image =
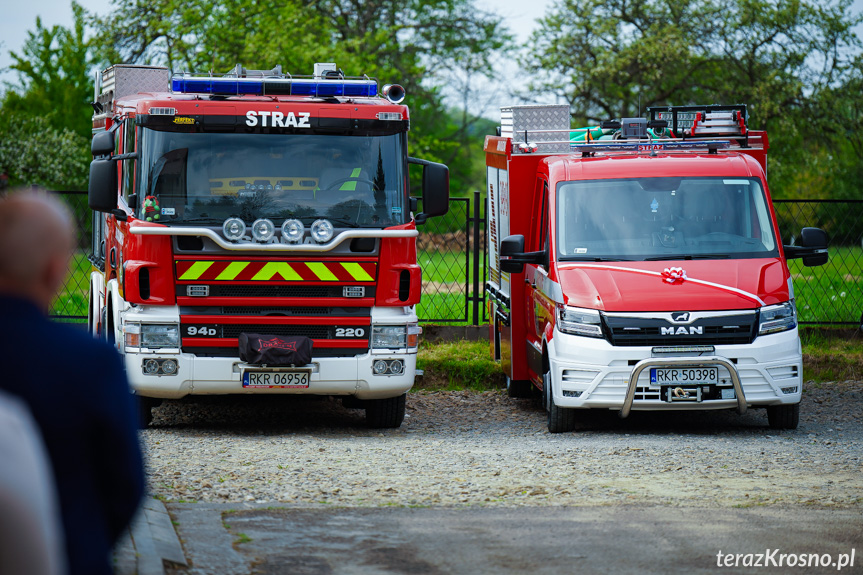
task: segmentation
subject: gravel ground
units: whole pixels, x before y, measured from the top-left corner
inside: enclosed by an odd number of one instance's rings
[[[806,384],[798,430],[771,431],[764,410],[751,410],[742,417],[733,412],[636,413],[622,422],[611,412],[587,413],[578,432],[555,435],[546,432],[544,412],[531,400],[509,399],[504,392],[418,392],[409,394],[406,421],[398,430],[371,430],[364,427],[363,411],[344,409],[337,400],[261,397],[168,402],[155,410],[153,426],[142,432],[152,494],[169,501],[249,502],[352,506],[575,505],[655,504],[673,506],[735,507],[806,504],[818,507],[862,507],[863,500],[863,381]]]

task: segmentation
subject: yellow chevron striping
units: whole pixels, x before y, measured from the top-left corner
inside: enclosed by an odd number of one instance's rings
[[[216,280],[234,280],[249,264],[249,262],[231,262],[216,278]]]
[[[354,280],[359,281],[374,281],[374,278],[367,273],[359,263],[351,262],[341,263],[342,267],[352,276]]]
[[[208,268],[216,262],[209,261],[197,261],[180,276],[179,280],[198,280]]]
[[[308,262],[306,264],[309,268],[320,280],[325,281],[338,281],[338,278],[328,269],[324,263],[320,262]]]
[[[264,265],[263,267],[252,279],[256,281],[266,281],[271,279],[277,274],[281,275],[282,278],[287,281],[301,281],[302,277],[286,262],[271,262]]]

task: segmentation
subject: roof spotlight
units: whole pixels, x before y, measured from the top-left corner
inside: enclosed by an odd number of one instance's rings
[[[326,243],[333,237],[334,231],[333,225],[329,220],[319,219],[312,224],[311,231],[311,235],[314,240],[319,243]]]
[[[226,238],[231,241],[238,241],[244,237],[246,230],[246,225],[240,218],[234,217],[226,219],[223,225],[223,233]]]
[[[263,218],[255,221],[252,225],[252,235],[255,240],[259,242],[267,242],[275,235],[275,228],[273,222],[268,219]]]
[[[304,235],[305,229],[304,225],[300,220],[294,219],[290,219],[283,222],[281,229],[282,237],[287,241],[291,243],[296,243],[301,241]]]

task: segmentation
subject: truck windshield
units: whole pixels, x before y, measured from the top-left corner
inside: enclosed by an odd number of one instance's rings
[[[219,224],[228,217],[237,216],[250,223],[259,218],[270,218],[278,227],[283,219],[296,218],[308,225],[318,218],[330,219],[336,227],[361,227],[380,228],[405,222],[405,137],[403,133],[379,136],[212,133],[188,133],[145,128],[141,130],[139,170],[139,217],[165,224]]]
[[[561,182],[557,188],[557,247],[561,260],[580,261],[607,260],[660,260],[712,258],[758,258],[779,256],[765,193],[758,179],[697,177],[693,178],[649,178]]]

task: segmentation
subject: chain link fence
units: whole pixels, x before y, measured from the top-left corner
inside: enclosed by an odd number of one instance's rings
[[[863,312],[863,200],[775,200],[774,204],[784,245],[793,244],[803,227],[821,227],[829,236],[830,260],[825,266],[806,268],[799,259],[789,261],[801,324],[836,325],[860,325]],[[418,260],[423,269],[423,295],[417,311],[422,323],[454,323],[479,325],[487,322],[484,290],[487,269],[485,240],[486,212],[485,197],[475,191],[469,198],[451,198],[449,214],[431,219],[421,226],[417,242]],[[56,192],[69,206],[79,225],[78,246],[70,264],[70,273],[65,286],[54,303],[52,317],[62,321],[86,322],[89,297],[91,226],[92,219],[85,192]]]
[[[774,200],[774,205],[784,245],[793,244],[803,227],[819,227],[827,233],[829,245],[829,260],[827,264],[817,267],[804,267],[801,259],[789,260],[789,269],[792,275],[800,324],[841,325],[860,325],[863,321],[863,230],[863,200]]]
[[[91,264],[88,258],[91,252],[92,213],[87,204],[87,191],[59,191],[54,193],[70,208],[78,229],[76,247],[70,262],[69,274],[65,284],[52,306],[51,317],[59,321],[80,323],[87,322],[89,299],[89,279],[91,268]]]

